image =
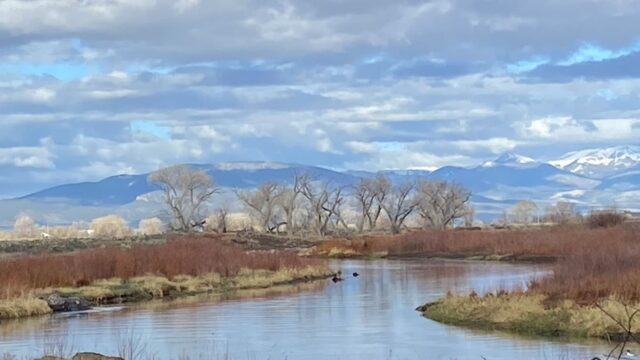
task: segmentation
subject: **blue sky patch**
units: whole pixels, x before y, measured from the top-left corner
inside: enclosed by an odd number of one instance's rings
[[[171,138],[171,130],[169,127],[163,126],[154,121],[141,120],[139,121],[133,121],[130,125],[132,133],[142,133],[152,135],[161,139],[167,139],[167,140]]]

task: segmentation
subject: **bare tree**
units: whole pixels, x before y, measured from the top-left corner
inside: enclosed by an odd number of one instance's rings
[[[280,199],[282,189],[276,182],[268,182],[263,184],[255,190],[236,190],[235,192],[238,197],[257,218],[261,226],[265,232],[271,233],[278,228],[281,223],[277,209],[277,206]]]
[[[575,203],[566,201],[559,201],[554,205],[546,208],[545,215],[546,220],[554,223],[563,224],[569,223],[570,221],[574,220],[579,216],[575,208]]]
[[[624,350],[625,350],[628,342],[632,340],[638,344],[640,344],[640,339],[637,335],[637,329],[634,325],[637,321],[633,319],[640,313],[640,308],[631,306],[625,301],[609,299],[608,302],[618,303],[623,307],[624,311],[623,315],[616,314],[606,309],[606,304],[601,304],[600,301],[596,301],[592,304],[617,325],[621,331],[622,338],[622,342],[619,343],[607,354],[605,359],[622,359]],[[617,355],[614,354],[619,347],[620,349]],[[600,359],[596,357],[595,359]]]
[[[372,209],[376,202],[376,193],[373,179],[361,179],[353,188],[353,197],[356,203],[356,207],[359,212],[357,227],[358,232],[362,233],[364,230],[365,221],[369,219],[369,227],[371,230],[372,220]]]
[[[34,220],[30,216],[22,214],[17,217],[14,224],[14,233],[17,237],[22,238],[31,238],[36,236],[37,230],[37,226]]]
[[[472,227],[474,224],[475,211],[474,207],[469,204],[466,205],[463,216],[464,224],[465,227]]]
[[[310,176],[305,175],[300,178],[300,185],[301,193],[308,201],[310,216],[313,220],[318,235],[322,236],[326,235],[331,221],[335,218],[337,223],[341,223],[345,225],[344,221],[340,215],[340,207],[344,200],[342,187],[333,187],[327,182],[319,184],[314,183]]]
[[[420,216],[423,218],[425,227],[438,228],[445,228],[453,224],[455,220],[464,216],[466,212],[471,193],[460,185],[442,181],[422,180],[418,185],[418,205],[420,209]]]
[[[537,206],[534,201],[528,200],[522,200],[517,203],[513,206],[511,210],[511,214],[515,223],[527,224],[533,221],[538,210]]]
[[[391,181],[384,174],[379,174],[371,180],[372,192],[375,194],[376,204],[372,206],[371,210],[368,215],[369,229],[371,230],[375,230],[380,216],[383,210],[382,205],[391,191],[392,187]]]
[[[149,175],[148,181],[157,184],[161,189],[164,195],[164,200],[169,210],[172,217],[172,226],[174,230],[187,231],[191,231],[195,224],[202,224],[202,208],[219,190],[214,184],[213,179],[203,171],[194,169],[187,165],[176,165],[156,171]]]
[[[294,233],[296,224],[294,223],[295,215],[296,211],[298,207],[298,198],[302,191],[301,186],[301,182],[303,175],[296,174],[294,178],[294,183],[290,186],[283,186],[280,192],[280,199],[279,203],[285,216],[285,219],[287,230],[288,235],[292,235]]]
[[[415,209],[419,205],[414,196],[415,184],[416,183],[409,182],[389,187],[390,192],[378,193],[377,198],[379,204],[386,214],[389,220],[392,233],[396,234],[400,233],[403,225],[406,219]],[[384,200],[382,197],[384,194]]]
[[[227,232],[228,222],[228,214],[229,216],[228,210],[226,207],[222,207],[217,210],[216,215],[216,220],[217,232],[220,233],[225,233]]]

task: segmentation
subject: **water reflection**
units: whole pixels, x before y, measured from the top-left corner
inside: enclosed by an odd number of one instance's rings
[[[532,276],[541,276],[549,270],[544,266],[438,260],[377,260],[335,262],[334,267],[342,269],[346,281],[335,284],[329,281],[234,294],[226,297],[205,297],[187,298],[172,302],[154,302],[117,311],[66,316],[57,316],[7,323],[0,326],[2,350],[24,355],[38,353],[45,339],[62,336],[78,351],[96,351],[115,354],[124,334],[133,334],[145,340],[148,352],[158,358],[174,359],[183,356],[213,358],[210,354],[228,354],[235,359],[478,359],[483,356],[488,359],[583,359],[603,352],[608,346],[599,342],[568,343],[517,337],[495,332],[472,331],[443,325],[423,318],[412,309],[426,301],[436,300],[448,291],[468,292],[474,289],[480,293],[501,288],[523,288]],[[358,278],[348,277],[354,270],[361,274]]]

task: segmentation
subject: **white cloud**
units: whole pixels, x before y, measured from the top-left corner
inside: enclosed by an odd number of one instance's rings
[[[51,169],[55,168],[54,160],[54,156],[46,147],[15,147],[11,148],[0,148],[0,164],[5,165],[12,165],[21,168],[36,168]]]
[[[620,77],[595,79],[577,77],[555,82],[530,77],[528,71],[545,63],[553,65],[576,56],[578,60],[601,60],[633,51],[640,29],[638,0],[592,1],[566,0],[560,10],[556,1],[545,0],[532,7],[525,2],[499,1],[479,6],[463,0],[411,1],[355,0],[347,2],[257,1],[142,0],[138,1],[0,0],[0,149],[0,163],[6,167],[56,170],[51,178],[99,176],[113,172],[146,171],[167,163],[254,159],[373,169],[478,164],[497,153],[526,147],[528,154],[559,152],[602,143],[609,145],[638,142],[640,79],[620,68]],[[134,122],[158,123],[170,130],[166,136],[129,131]],[[599,45],[596,49],[575,45],[582,40]],[[47,144],[37,142],[47,135],[53,139]],[[579,10],[582,16],[565,20]]]
[[[377,148],[374,144],[365,142],[355,141],[350,141],[345,144],[351,149],[351,150],[357,153],[363,153],[365,154],[370,153],[374,153],[377,149]]]
[[[493,138],[474,140],[462,140],[452,141],[452,144],[458,148],[467,152],[473,152],[479,150],[485,150],[489,151],[494,154],[498,154],[515,149],[519,143],[517,141],[502,137],[497,138]]]
[[[636,119],[600,119],[579,121],[571,117],[551,117],[547,118],[534,120],[527,125],[520,129],[523,136],[547,141],[551,140],[557,143],[596,143],[610,141],[625,143],[635,142],[640,134],[640,128],[638,128],[640,120]]]

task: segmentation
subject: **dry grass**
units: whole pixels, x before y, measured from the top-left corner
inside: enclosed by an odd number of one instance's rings
[[[220,293],[232,290],[265,288],[282,284],[287,284],[297,281],[304,281],[329,277],[332,272],[326,266],[307,266],[296,268],[282,268],[275,271],[243,268],[236,275],[224,277],[217,273],[209,273],[196,276],[184,275],[175,276],[171,279],[162,276],[150,275],[135,277],[126,280],[114,278],[105,280],[99,280],[87,286],[77,287],[63,287],[42,289],[38,292],[43,294],[55,292],[71,296],[79,296],[97,304],[106,302],[119,301],[132,301],[144,299],[161,298],[169,296],[192,295],[207,293]]]
[[[52,312],[52,311],[44,300],[39,299],[31,295],[26,295],[10,299],[0,300],[0,319],[10,319],[47,314]]]
[[[15,257],[0,260],[0,282],[3,292],[0,297],[11,298],[34,289],[69,287],[73,288],[84,287],[98,297],[105,287],[99,283],[114,278],[135,283],[139,277],[151,275],[174,281],[180,274],[195,277],[211,274],[227,277],[238,275],[244,269],[276,271],[283,269],[304,269],[309,266],[322,265],[322,261],[301,258],[293,252],[273,251],[247,252],[238,247],[226,244],[214,238],[196,237],[172,238],[166,244],[135,246],[129,249],[109,247],[108,248],[83,250],[66,254],[46,254]]]
[[[533,231],[505,232],[490,232],[466,239],[458,234],[453,234],[448,237],[457,243],[442,247],[438,241],[427,240],[432,244],[417,246],[421,250],[440,251],[444,249],[465,254],[476,252],[483,254],[534,256],[550,256],[556,258],[553,274],[531,283],[527,291],[483,296],[456,296],[450,295],[438,302],[425,307],[425,315],[435,320],[457,325],[498,329],[521,333],[541,335],[560,335],[601,337],[620,336],[624,330],[594,304],[600,304],[606,312],[625,323],[629,316],[625,305],[637,308],[640,304],[640,228],[627,225],[601,228],[577,227]],[[640,320],[635,319],[631,330],[636,333],[640,332]],[[399,244],[389,250],[407,249],[406,244]],[[408,242],[416,241],[414,236]]]
[[[609,338],[618,336],[625,331],[611,318],[595,306],[582,306],[572,301],[567,300],[548,307],[545,295],[535,295],[518,292],[509,294],[504,293],[490,294],[480,297],[474,295],[464,296],[448,295],[438,302],[426,305],[421,309],[426,316],[434,320],[449,324],[490,329],[497,329],[524,334],[550,336],[569,336]],[[623,304],[612,297],[601,302],[603,309],[618,320],[626,323],[628,315]],[[631,330],[635,333],[640,332],[640,319],[634,319],[631,325]]]

